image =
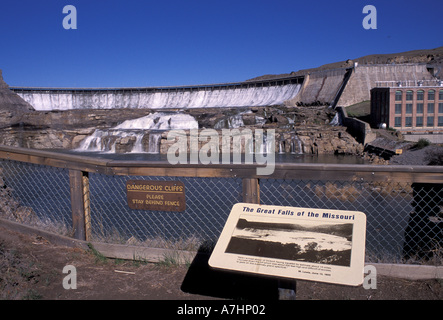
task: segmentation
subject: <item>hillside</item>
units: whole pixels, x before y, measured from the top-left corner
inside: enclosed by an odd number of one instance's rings
[[[269,79],[290,76],[303,75],[317,71],[327,70],[347,67],[351,67],[355,61],[363,65],[386,64],[395,64],[418,63],[424,63],[430,68],[434,68],[434,75],[440,79],[443,79],[443,46],[433,49],[416,50],[398,53],[384,54],[373,54],[357,58],[349,59],[320,66],[316,68],[305,69],[294,72],[283,74],[265,75],[250,79],[248,81],[252,80]]]

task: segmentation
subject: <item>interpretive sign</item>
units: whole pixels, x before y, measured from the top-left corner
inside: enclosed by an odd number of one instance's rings
[[[126,184],[127,198],[129,207],[132,209],[165,211],[180,212],[185,211],[186,207],[185,200],[185,187],[183,183],[179,181],[155,181],[133,180],[129,180]]]
[[[363,283],[366,227],[366,216],[363,212],[275,206],[244,203],[239,203],[234,205],[209,261],[210,267],[288,278],[309,280],[348,285],[359,285]]]

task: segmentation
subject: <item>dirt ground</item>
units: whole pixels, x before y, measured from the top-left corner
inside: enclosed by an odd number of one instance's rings
[[[0,225],[0,300],[165,300],[176,300],[251,299],[258,298],[270,301],[279,298],[276,279],[260,278],[211,270],[207,266],[206,258],[196,258],[189,266],[183,266],[122,261],[104,258],[92,250],[88,250],[58,246],[39,236],[24,234],[9,230]],[[296,285],[296,300],[443,300],[443,280],[413,281],[377,276],[376,289],[365,289],[361,287],[352,287],[297,280]],[[77,274],[77,289],[64,289],[63,284],[64,279],[74,274],[70,271],[63,272],[64,267],[69,265],[74,266]],[[67,281],[67,285],[73,285],[73,281]]]

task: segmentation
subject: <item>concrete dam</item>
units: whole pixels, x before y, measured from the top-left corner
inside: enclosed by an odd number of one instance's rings
[[[252,81],[233,83],[187,86],[169,87],[123,88],[30,88],[14,87],[10,88],[38,111],[85,109],[147,108],[152,109],[177,109],[200,108],[243,107],[279,105],[296,97],[302,85],[304,77],[290,77],[263,81]]]
[[[370,99],[370,90],[380,81],[435,80],[425,64],[355,65],[333,69],[299,71],[298,75],[285,76],[277,78],[230,83],[170,87],[105,88],[51,88],[9,87],[37,111],[85,109],[117,109],[121,108],[176,109],[238,107],[254,107],[278,105],[297,106],[311,105],[340,106],[344,107]]]

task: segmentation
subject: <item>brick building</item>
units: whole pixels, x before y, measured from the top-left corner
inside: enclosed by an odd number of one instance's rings
[[[421,138],[425,138],[435,143],[443,143],[443,81],[408,81],[406,82],[387,82],[377,83],[377,87],[371,89],[371,126],[376,128],[386,125],[386,128],[392,128],[397,130],[404,134],[407,140],[417,141]]]

